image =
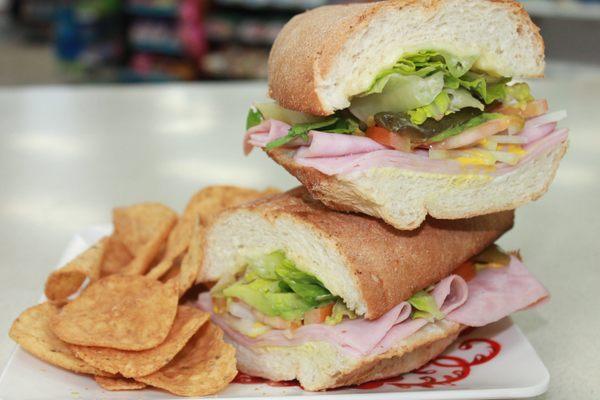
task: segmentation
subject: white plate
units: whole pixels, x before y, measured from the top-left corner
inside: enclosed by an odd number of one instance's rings
[[[246,383],[233,383],[216,397],[234,399],[258,399],[267,396],[274,399],[292,399],[302,397],[314,399],[384,399],[388,400],[405,399],[458,399],[523,398],[536,396],[546,391],[549,381],[549,373],[533,348],[519,329],[508,317],[496,323],[473,331],[460,337],[458,341],[442,355],[427,365],[414,372],[393,379],[365,384],[357,387],[318,393],[305,392],[300,387],[261,382],[240,376],[236,381],[255,381]],[[0,398],[6,400],[38,399],[42,400],[133,399],[170,399],[178,397],[156,390],[147,390],[131,392],[109,392],[99,388],[91,378],[62,370],[38,360],[20,348],[15,349],[0,378]],[[111,225],[97,225],[81,231],[68,245],[59,265],[63,264],[103,236],[110,233]]]

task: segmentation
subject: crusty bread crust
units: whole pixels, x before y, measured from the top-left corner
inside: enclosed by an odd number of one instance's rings
[[[502,72],[509,76],[537,77],[543,75],[544,63],[544,44],[538,27],[534,25],[521,4],[512,0],[392,0],[371,3],[325,6],[311,10],[296,16],[287,23],[276,39],[269,58],[269,95],[283,107],[316,115],[329,115],[339,108],[340,98],[335,105],[321,89],[321,85],[332,86],[328,80],[335,66],[350,56],[347,47],[366,39],[369,30],[380,29],[389,22],[386,18],[391,12],[406,11],[395,24],[402,25],[411,21],[418,21],[423,31],[427,28],[436,29],[431,22],[444,24],[453,33],[467,28],[457,20],[445,21],[440,13],[455,14],[460,13],[463,20],[473,13],[468,26],[474,30],[456,46],[460,47],[474,44],[487,54],[501,60]],[[492,34],[486,26],[490,21],[480,21],[478,13],[486,2],[497,18],[495,22],[514,33],[511,43],[500,43],[506,38],[499,37],[490,42],[484,41]],[[451,35],[444,31],[441,38],[431,39],[426,32],[422,37],[405,38],[401,35],[388,38],[399,46],[422,44],[443,39]],[[371,71],[366,74],[373,79],[378,71]],[[390,67],[383,64],[380,69]]]
[[[257,376],[276,381],[297,379],[305,390],[316,391],[352,385],[397,376],[420,367],[441,353],[452,344],[465,326],[448,321],[441,321],[428,325],[409,337],[400,341],[384,353],[365,357],[351,357],[341,353],[328,343],[316,342],[310,344],[309,349],[301,346],[284,347],[248,348],[225,337],[236,348],[237,364],[239,370],[250,375]]]
[[[397,174],[392,177],[387,174],[384,179],[390,186],[407,188],[413,195],[404,197],[396,196],[393,202],[384,200],[373,190],[363,189],[362,185],[376,187],[375,176],[379,170],[383,171],[387,168],[375,168],[357,176],[328,176],[311,167],[302,166],[294,161],[294,149],[278,148],[267,152],[270,157],[298,179],[309,191],[313,197],[335,210],[359,212],[381,218],[398,229],[407,230],[415,229],[423,222],[428,214],[439,219],[455,219],[466,218],[513,209],[539,198],[546,192],[554,178],[560,162],[568,147],[568,142],[564,142],[561,146],[523,165],[504,176],[476,179],[469,175],[449,175],[413,172],[389,167]],[[468,193],[469,189],[475,191],[478,196],[471,201],[452,204],[461,192]],[[453,183],[459,178],[465,178],[459,185]],[[437,196],[430,196],[431,191],[437,191]],[[415,201],[408,202],[409,197]]]
[[[255,201],[224,213],[215,224],[225,220],[229,214],[250,212],[260,215],[263,219],[274,223],[280,218],[292,219],[298,226],[306,226],[333,247],[349,271],[366,306],[365,318],[376,319],[418,291],[446,277],[463,262],[480,252],[513,226],[514,212],[508,211],[462,220],[439,220],[429,219],[418,229],[411,231],[399,231],[378,219],[361,214],[337,212],[331,210],[311,197],[304,187],[299,187],[288,192]]]

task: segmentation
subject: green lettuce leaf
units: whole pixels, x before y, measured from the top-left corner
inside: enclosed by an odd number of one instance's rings
[[[420,125],[424,123],[426,119],[431,118],[438,120],[440,119],[449,112],[451,101],[447,91],[442,91],[434,100],[434,101],[425,106],[417,108],[416,109],[407,111],[407,113],[410,117],[411,122],[416,125]]]
[[[276,266],[275,270],[276,274],[286,286],[301,297],[308,303],[315,307],[316,307],[324,303],[334,302],[335,298],[326,288],[324,288],[320,281],[313,276],[305,273],[297,269],[293,263],[289,260],[285,259],[283,262]]]
[[[337,122],[337,118],[333,117],[322,121],[311,123],[302,123],[293,125],[289,130],[287,135],[280,138],[272,141],[268,143],[265,147],[268,150],[278,147],[282,146],[296,139],[296,138],[300,138],[307,142],[309,138],[308,137],[308,132],[312,130],[324,128],[329,126],[333,126]]]
[[[300,320],[306,312],[315,308],[338,301],[338,297],[331,294],[318,279],[311,275],[297,269],[293,262],[285,257],[283,251],[278,251],[250,260],[243,277],[236,282],[222,290],[222,295],[228,298],[238,298],[265,315],[280,317],[287,320]]]
[[[224,289],[222,294],[226,297],[233,297],[241,300],[260,312],[268,316],[279,317],[288,320],[296,320],[301,318],[305,313],[314,307],[303,300],[303,298],[293,292],[286,292],[281,290],[277,281],[274,281],[258,278],[248,283],[240,281]]]
[[[246,122],[246,130],[247,130],[255,126],[260,124],[263,120],[263,117],[260,111],[256,109],[252,108],[250,108],[247,115]]]
[[[359,124],[355,119],[350,117],[334,116],[317,122],[303,123],[292,125],[287,135],[268,143],[265,147],[268,150],[282,146],[298,138],[308,141],[308,133],[312,130],[318,130],[322,132],[345,134],[353,134],[358,130]]]
[[[439,309],[435,301],[434,297],[430,294],[424,291],[419,291],[411,297],[408,301],[415,310],[413,312],[411,316],[413,319],[422,318],[428,319],[430,321],[438,320],[444,318],[445,316]]]

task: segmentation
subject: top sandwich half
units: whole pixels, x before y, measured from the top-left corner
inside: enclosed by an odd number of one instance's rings
[[[514,208],[539,197],[547,190],[566,147],[567,129],[556,129],[557,122],[566,116],[564,112],[548,113],[547,100],[534,98],[528,85],[517,79],[543,76],[544,67],[544,45],[538,29],[516,1],[468,0],[445,0],[429,1],[391,0],[382,2],[321,7],[294,17],[284,28],[276,40],[269,58],[269,96],[275,101],[255,104],[248,117],[245,151],[260,147],[301,181],[314,196],[332,208],[344,211],[356,211],[379,217],[399,229],[415,229],[428,215],[443,219],[463,218]]]

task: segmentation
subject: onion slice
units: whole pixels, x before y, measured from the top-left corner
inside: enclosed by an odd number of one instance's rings
[[[540,116],[526,121],[525,125],[525,129],[532,128],[540,126],[551,123],[557,122],[567,117],[567,113],[566,110],[561,110],[550,113],[545,114]]]
[[[499,144],[523,144],[527,143],[527,138],[524,137],[520,135],[494,135],[490,137],[489,136],[489,140],[495,142]]]
[[[503,117],[488,121],[482,124],[466,130],[455,136],[453,136],[438,143],[431,144],[430,148],[435,150],[446,149],[454,149],[468,146],[494,134],[507,130],[514,122],[510,117]]]

